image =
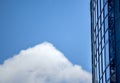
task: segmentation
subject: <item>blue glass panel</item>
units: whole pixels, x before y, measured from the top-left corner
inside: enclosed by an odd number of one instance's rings
[[[97,78],[99,81],[99,68],[97,63]]]
[[[96,14],[95,18],[96,16],[96,25],[97,23],[97,18],[98,20],[97,15],[97,5],[96,7],[96,11],[95,9]]]
[[[97,0],[98,5],[97,3],[98,7],[98,18],[100,15],[100,0]]]
[[[101,21],[103,24],[103,18],[104,20],[103,15],[103,11],[101,14]]]
[[[100,83],[102,83],[102,79],[101,78]]]
[[[102,40],[102,50],[104,46],[104,37]]]
[[[108,37],[109,39],[108,34],[108,29],[107,32],[105,34],[105,43],[109,42],[108,41]]]
[[[120,0],[119,1],[119,13],[120,11]]]
[[[108,80],[110,77],[110,68],[109,66],[106,70],[106,79]]]
[[[102,63],[103,67],[103,72],[105,69],[105,53],[104,55],[105,52],[103,48],[102,54],[102,58],[103,64]]]
[[[96,39],[96,36],[94,32],[93,36],[95,37],[93,38],[95,43]]]
[[[106,67],[109,63],[109,46],[107,42],[106,47]]]
[[[101,31],[99,31],[99,44],[101,41]]]
[[[95,28],[96,23],[96,19],[95,10],[94,12],[94,30]]]
[[[108,13],[108,2],[105,6],[104,10],[105,14],[105,18]]]
[[[96,26],[96,35],[98,35],[98,26]]]
[[[100,18],[98,22],[99,29],[100,31],[100,24],[101,26],[100,22]]]
[[[98,50],[98,36],[96,42],[97,48]]]
[[[103,0],[99,0],[101,1],[101,11],[103,8]]]
[[[104,1],[104,5],[108,0],[103,0]]]
[[[105,77],[105,73],[103,76],[103,83],[106,83]]]
[[[99,67],[100,70],[100,78],[102,75],[102,65],[101,56],[101,54],[99,58],[99,62],[100,68]]]
[[[105,20],[105,32],[108,28],[108,15]]]
[[[103,23],[101,28],[102,32],[102,38],[104,34],[104,26]]]

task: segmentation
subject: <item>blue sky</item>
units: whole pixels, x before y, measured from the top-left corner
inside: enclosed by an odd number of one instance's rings
[[[91,61],[90,32],[90,10],[89,6],[90,0],[0,0],[0,64],[1,64],[7,59],[20,52],[21,50],[26,49],[33,46],[43,42],[47,41],[51,43],[65,55],[73,64],[77,64],[82,66],[83,68],[84,69],[90,72],[91,72]]]

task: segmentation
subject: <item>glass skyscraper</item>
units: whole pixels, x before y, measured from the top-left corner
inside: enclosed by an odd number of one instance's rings
[[[91,37],[92,55],[92,79],[93,83],[120,83],[120,0],[91,0],[90,2],[91,20]]]

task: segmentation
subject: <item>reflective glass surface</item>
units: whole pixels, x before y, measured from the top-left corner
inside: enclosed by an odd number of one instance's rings
[[[115,38],[114,35],[114,18],[113,20],[114,16],[114,0],[91,0],[91,20],[93,24],[91,28],[92,47],[92,71],[93,69],[92,73],[94,74],[93,79],[93,83],[116,83],[115,72],[116,74],[115,67],[112,65],[116,64],[114,62],[115,58],[114,41],[115,43],[114,38]],[[112,78],[113,77],[115,78]]]

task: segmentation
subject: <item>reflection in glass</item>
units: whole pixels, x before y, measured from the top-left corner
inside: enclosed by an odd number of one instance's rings
[[[101,28],[102,32],[102,38],[104,35],[104,27],[103,23]]]
[[[99,62],[100,68],[99,66],[100,72],[100,77],[102,77],[102,65],[101,56],[101,54],[99,58]]]
[[[101,21],[103,24],[103,18],[104,20],[103,15],[103,11],[101,14]]]
[[[103,67],[103,72],[105,69],[105,60],[104,49],[103,49],[102,53],[102,57],[103,65],[102,63]]]
[[[105,32],[108,28],[108,15],[105,20]]]
[[[108,41],[108,30],[105,34],[105,43],[109,42]]]
[[[98,18],[100,15],[100,0],[97,0],[98,4]]]
[[[110,77],[110,68],[109,65],[106,71],[106,79],[108,80]]]
[[[107,42],[106,47],[106,66],[109,65],[109,46]]]
[[[95,9],[90,13],[94,14],[94,17],[91,17],[96,20],[94,20],[94,24],[91,28],[95,30],[93,31],[92,32],[92,33],[94,37],[92,37],[92,41],[96,40],[95,41],[95,43],[93,41],[92,44],[93,44],[92,49],[93,47],[95,51],[93,54],[93,59],[95,63],[95,69],[93,66],[93,71],[94,77],[93,79],[95,83],[116,83],[116,75],[115,58],[115,44],[114,37],[115,39],[114,33],[115,35],[114,28],[114,0],[91,0],[92,4],[96,4],[95,5],[91,5],[91,9],[92,7],[96,7],[92,9]],[[110,74],[112,78],[110,80]],[[94,46],[95,46],[94,48],[93,46]]]
[[[101,41],[101,31],[99,31],[99,45]]]
[[[102,50],[104,46],[104,37],[102,40]]]
[[[106,83],[105,78],[105,73],[103,76],[103,83]]]
[[[106,13],[104,13],[106,18],[107,15],[108,13],[108,2],[105,6],[104,12]]]
[[[103,0],[99,0],[101,1],[101,11],[103,8]]]

